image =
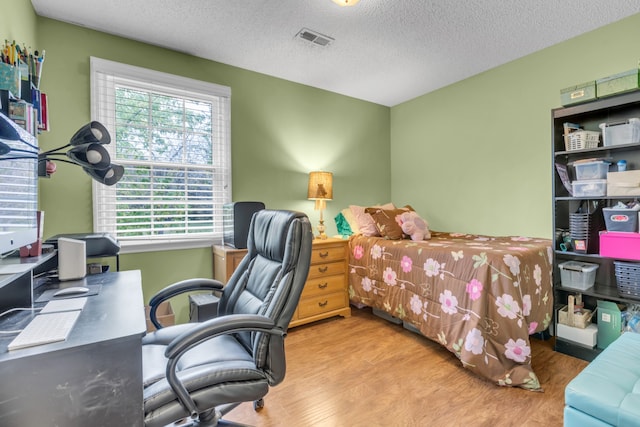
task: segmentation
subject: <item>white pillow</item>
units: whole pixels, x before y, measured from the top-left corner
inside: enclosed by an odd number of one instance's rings
[[[357,221],[356,221],[355,217],[349,208],[345,208],[340,212],[344,215],[343,216],[349,225],[353,234],[360,234],[360,229],[359,229]]]

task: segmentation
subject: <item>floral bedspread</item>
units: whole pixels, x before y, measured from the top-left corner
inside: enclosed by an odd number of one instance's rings
[[[433,232],[431,240],[416,242],[409,240],[387,240],[375,237],[352,236],[350,240],[349,275],[349,291],[351,301],[380,309],[414,326],[425,336],[440,343],[457,356],[465,367],[499,385],[521,387],[533,390],[542,390],[531,365],[531,349],[529,335],[547,328],[551,320],[553,305],[552,276],[552,245],[550,240],[521,237],[493,237],[455,233]]]

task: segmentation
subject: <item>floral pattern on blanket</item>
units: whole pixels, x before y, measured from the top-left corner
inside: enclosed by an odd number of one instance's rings
[[[531,365],[531,348],[529,335],[546,329],[551,321],[553,302],[552,279],[552,248],[550,240],[521,237],[492,237],[455,233],[433,232],[431,241],[390,240],[374,237],[352,236],[350,240],[349,277],[350,301],[380,309],[416,327],[423,335],[440,343],[457,356],[465,367],[499,385],[506,386],[517,386],[533,390],[542,390]]]

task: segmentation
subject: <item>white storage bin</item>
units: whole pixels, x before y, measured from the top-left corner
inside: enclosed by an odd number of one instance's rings
[[[598,126],[602,129],[603,141],[603,145],[606,146],[620,145],[640,142],[640,118],[631,118],[624,122],[612,123],[603,123]]]
[[[586,290],[594,285],[596,272],[599,266],[598,264],[589,263],[574,261],[568,261],[557,265],[560,269],[562,286],[582,290]]]
[[[576,174],[576,180],[587,180],[606,179],[610,163],[605,161],[593,161],[589,162],[577,162],[573,164]]]
[[[599,179],[597,180],[589,180],[573,181],[572,183],[573,197],[600,197],[606,195],[607,187],[607,179]]]

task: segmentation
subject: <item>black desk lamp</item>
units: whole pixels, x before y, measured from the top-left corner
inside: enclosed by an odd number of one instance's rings
[[[0,156],[5,156],[12,152],[21,153],[14,156],[0,157],[1,160],[37,159],[39,163],[46,163],[54,160],[81,166],[85,172],[95,180],[106,185],[114,185],[121,179],[124,173],[124,166],[112,163],[108,152],[102,145],[111,143],[111,139],[108,131],[100,122],[93,121],[80,128],[72,137],[69,143],[55,149],[39,153],[36,145],[30,143],[25,140],[33,137],[4,115],[0,113]],[[36,151],[16,148],[1,141],[19,141]],[[60,151],[72,146],[68,151]]]
[[[102,145],[109,144],[111,140],[108,130],[100,123],[96,121],[92,121],[81,128],[73,135],[68,144],[39,154],[38,157],[40,162],[45,161],[59,161],[73,164],[81,166],[86,173],[94,179],[99,182],[106,185],[114,185],[121,179],[124,173],[124,167],[120,165],[112,163],[108,152]],[[71,147],[67,152],[60,151]]]

